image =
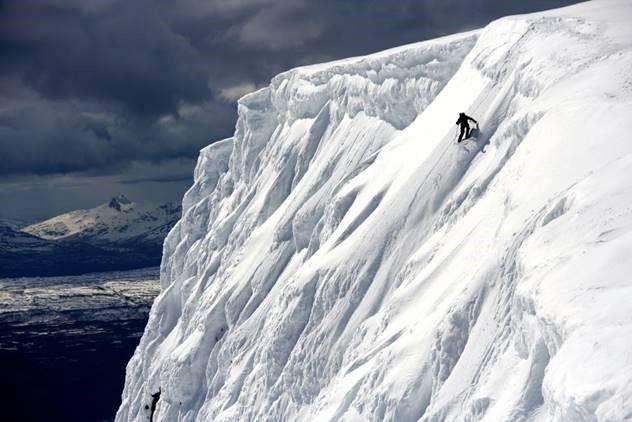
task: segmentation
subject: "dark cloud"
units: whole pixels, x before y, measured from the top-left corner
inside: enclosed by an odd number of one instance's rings
[[[394,46],[481,26],[500,16],[551,8],[575,2],[571,0],[537,0],[526,2],[509,2],[501,0],[368,0],[361,2],[354,0],[179,0],[0,0],[0,180],[19,174],[45,175],[71,173],[126,174],[135,162],[159,164],[179,159],[194,160],[200,148],[233,132],[236,114],[235,99],[245,93],[264,85],[277,73],[297,65],[368,53]]]
[[[192,182],[192,174],[188,173],[187,174],[175,175],[168,175],[152,177],[147,177],[136,179],[124,179],[119,181],[118,183],[123,184],[130,184],[128,185],[137,184],[145,184],[149,182],[163,183],[166,182],[179,182],[183,181]]]

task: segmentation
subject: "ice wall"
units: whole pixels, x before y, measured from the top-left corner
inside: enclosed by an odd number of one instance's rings
[[[628,115],[632,112],[630,3],[621,0],[588,3],[564,9],[498,20],[483,30],[415,44],[369,56],[295,69],[275,77],[270,86],[241,99],[235,135],[202,150],[195,173],[195,183],[185,196],[183,217],[167,238],[161,272],[162,292],[154,304],[144,336],[129,365],[118,421],[147,421],[151,394],[162,391],[154,420],[174,421],[291,420],[621,420],[632,412],[632,362],[625,339],[632,335],[632,315],[625,308],[632,298],[631,261],[624,258],[632,242],[631,187],[632,147],[626,135],[632,128]],[[478,137],[457,145],[454,121],[461,110],[479,119],[482,131]]]

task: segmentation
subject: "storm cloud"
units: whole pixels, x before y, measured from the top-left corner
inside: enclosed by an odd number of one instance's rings
[[[235,123],[237,98],[264,85],[277,73],[298,65],[369,53],[394,46],[479,27],[500,16],[556,7],[575,2],[566,0],[540,0],[525,2],[510,2],[499,0],[405,0],[398,1],[292,0],[182,0],[177,2],[164,0],[0,0],[0,180],[18,175],[36,176],[94,173],[123,175],[137,162],[159,165],[175,160],[193,161],[201,148],[211,142],[231,135]]]

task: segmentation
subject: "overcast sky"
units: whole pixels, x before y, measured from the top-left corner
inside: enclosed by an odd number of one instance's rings
[[[266,84],[274,74],[295,66],[369,53],[390,47],[483,26],[496,17],[551,8],[577,2],[564,0],[405,0],[399,1],[281,0],[0,0],[0,216],[35,220],[78,208],[95,206],[122,192],[136,201],[179,201],[191,182],[191,174],[199,149],[211,142],[232,135],[236,117],[236,98]]]

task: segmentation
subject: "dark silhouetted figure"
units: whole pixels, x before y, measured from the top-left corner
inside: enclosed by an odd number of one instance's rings
[[[460,125],[460,134],[458,140],[459,144],[463,139],[467,139],[471,133],[469,123],[470,120],[474,122],[478,127],[478,122],[472,117],[468,116],[464,113],[459,113],[459,117],[455,124]]]
[[[161,391],[159,387],[159,391],[156,393],[151,395],[152,399],[150,414],[150,422],[153,422],[153,416],[156,409],[156,406],[161,394]]]

